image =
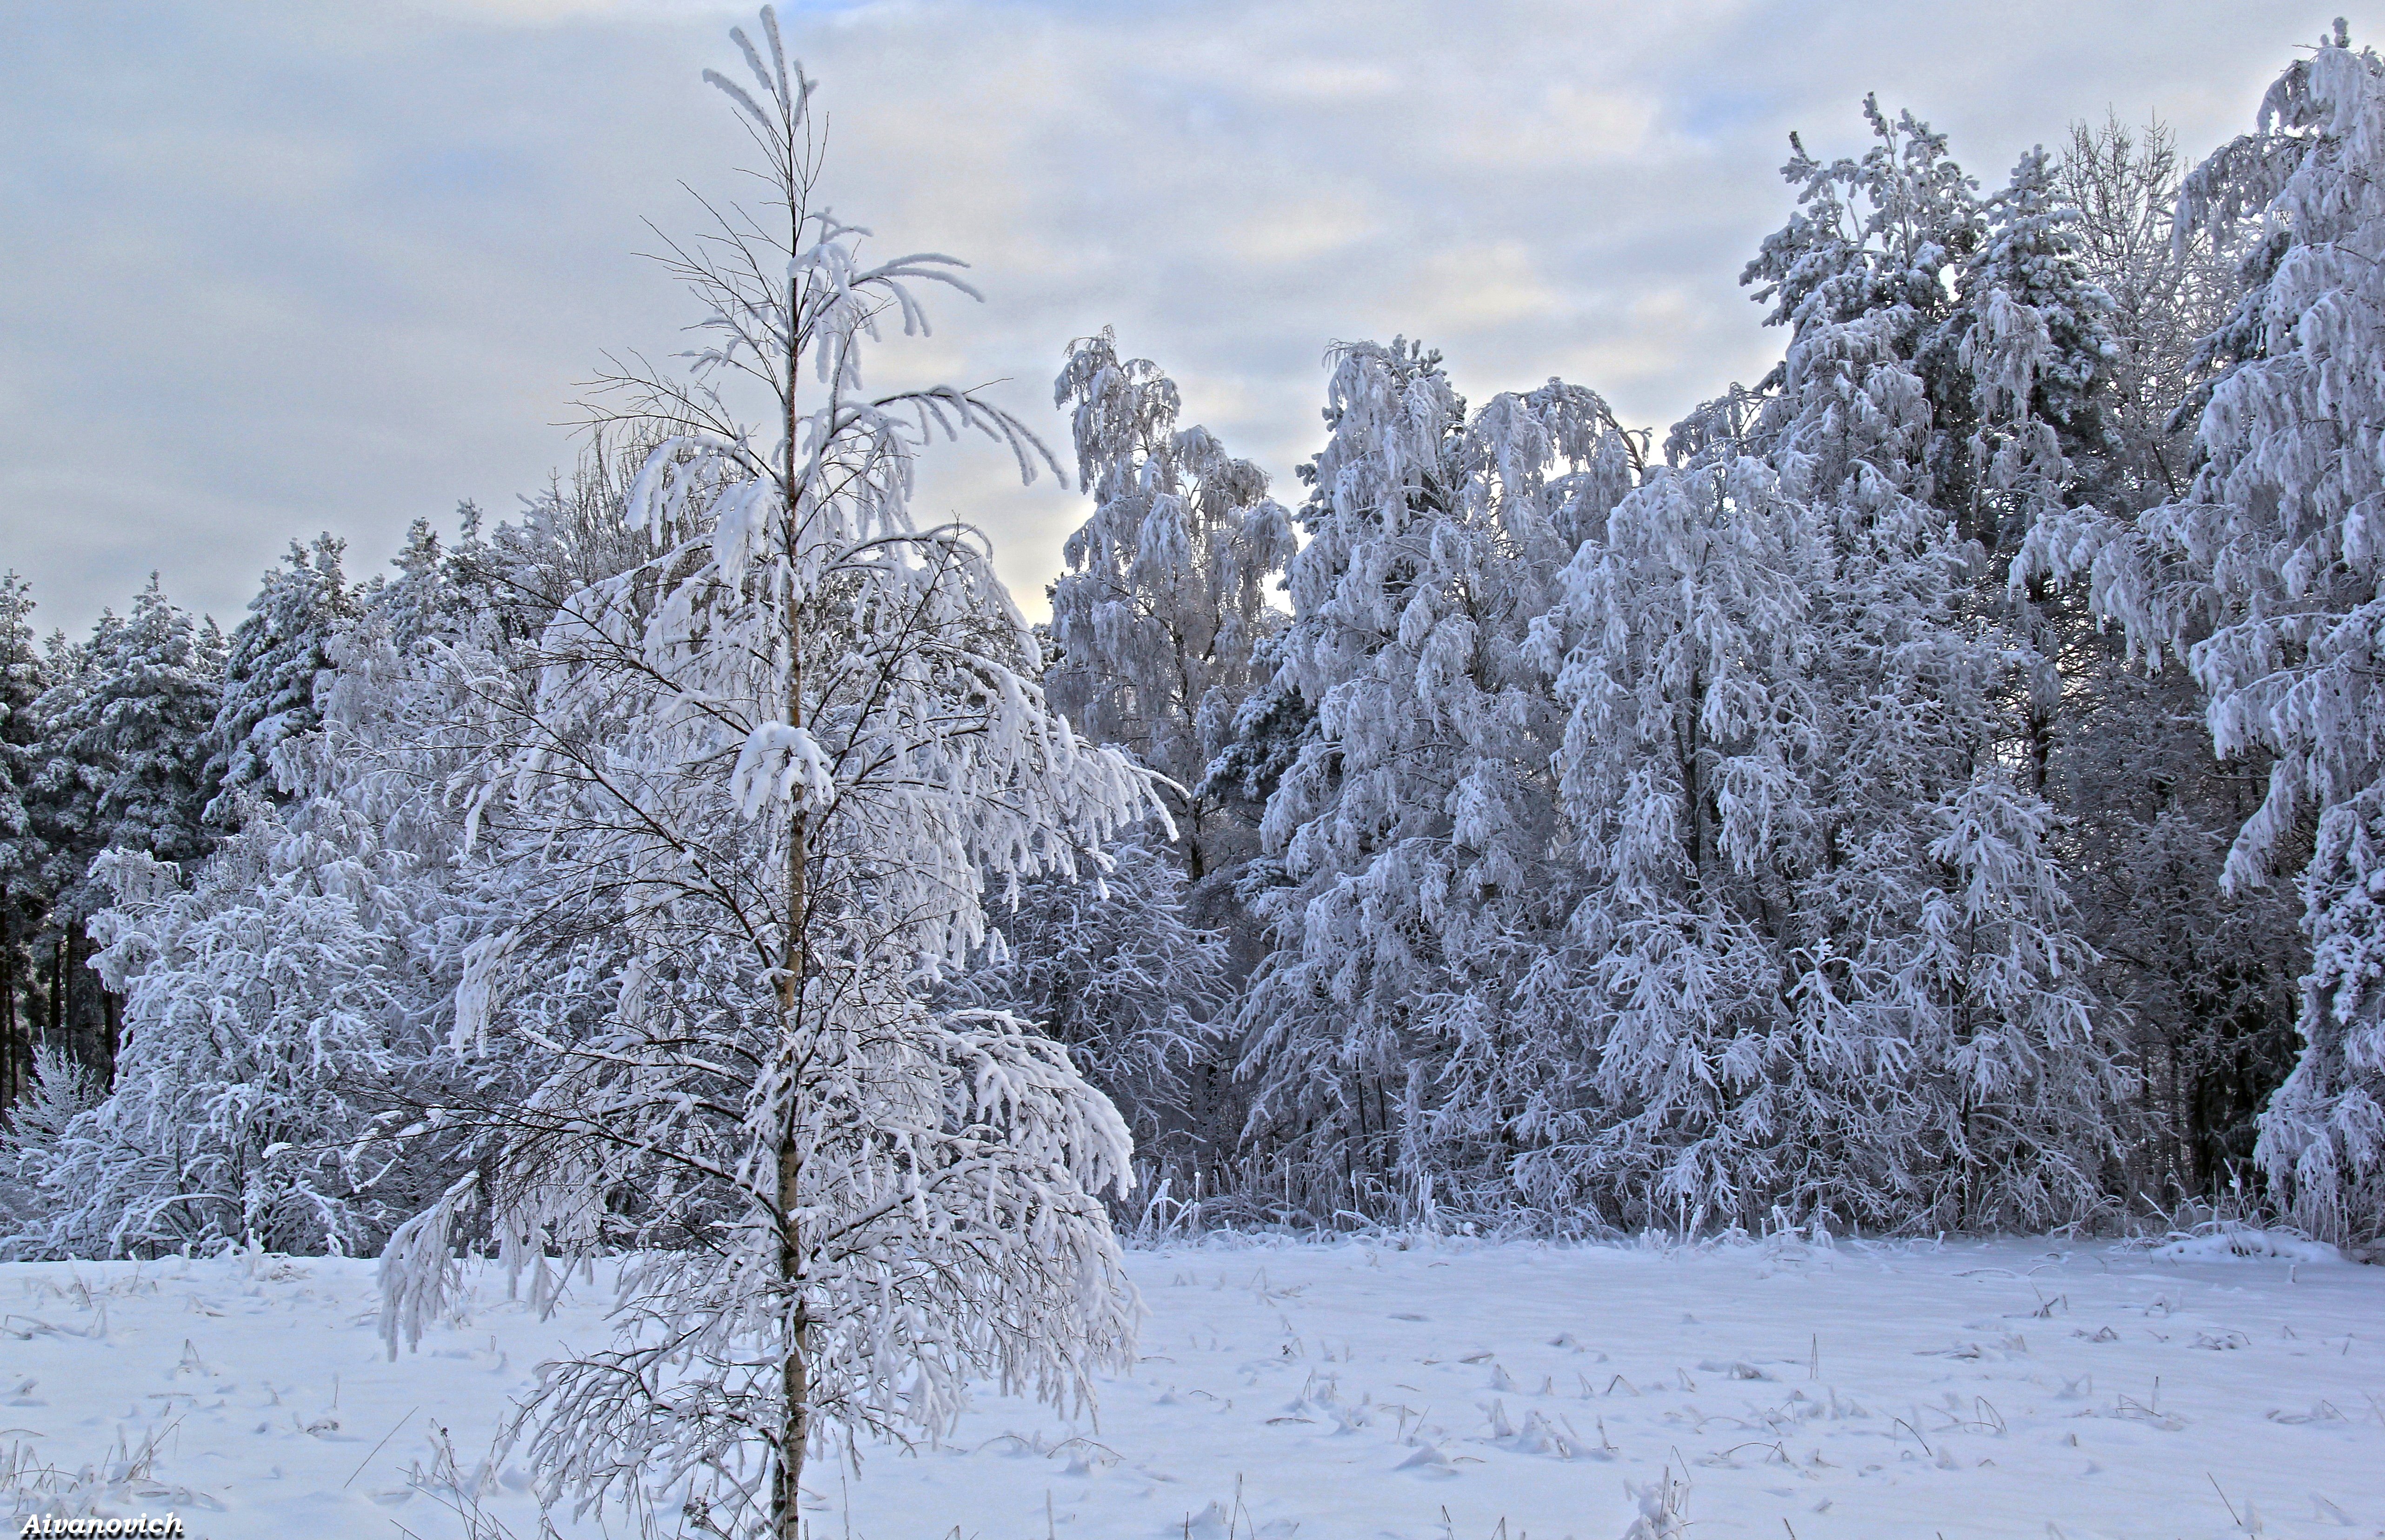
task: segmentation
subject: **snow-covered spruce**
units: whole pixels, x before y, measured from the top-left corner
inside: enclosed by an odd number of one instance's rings
[[[208,737],[210,757],[204,772],[210,800],[205,813],[211,825],[227,828],[236,824],[242,795],[272,795],[271,754],[277,743],[313,731],[321,720],[316,698],[317,680],[332,667],[328,649],[332,637],[355,616],[356,601],[342,572],[343,543],[326,533],[306,547],[293,541],[281,567],[268,571],[247,616],[230,634],[219,700]]]
[[[218,629],[170,604],[155,574],[125,617],[104,613],[90,639],[55,661],[50,686],[33,707],[42,732],[29,789],[38,806],[35,820],[48,845],[45,877],[53,909],[62,919],[76,924],[106,901],[105,888],[91,876],[92,860],[106,848],[133,849],[174,862],[196,862],[213,844],[204,825],[206,737],[218,707],[225,646]]]

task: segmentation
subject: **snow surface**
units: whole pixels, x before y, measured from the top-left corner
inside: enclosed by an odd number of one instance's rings
[[[2285,1259],[2296,1261],[2342,1260],[2341,1253],[2334,1246],[2298,1235],[2246,1227],[2220,1229],[2180,1237],[2153,1248],[2152,1256],[2170,1260]]]
[[[983,1391],[943,1448],[868,1452],[859,1474],[822,1460],[808,1474],[820,1540],[1051,1540],[1051,1536],[1464,1540],[1616,1540],[1642,1511],[1630,1491],[1688,1476],[1679,1509],[1691,1535],[1824,1537],[2385,1535],[2385,1270],[2285,1257],[2178,1260],[2112,1245],[2024,1241],[1817,1247],[1783,1240],[1734,1246],[1209,1244],[1129,1255],[1149,1309],[1137,1373],[1105,1384],[1097,1427]],[[448,1471],[468,1488],[506,1401],[559,1344],[598,1341],[603,1291],[583,1283],[546,1322],[506,1297],[502,1272],[476,1271],[468,1316],[393,1364],[380,1351],[371,1262],[235,1258],[214,1261],[0,1266],[0,1514],[48,1468],[64,1511],[181,1513],[196,1536],[459,1535]],[[536,1525],[522,1471],[486,1472],[482,1509],[526,1537]]]

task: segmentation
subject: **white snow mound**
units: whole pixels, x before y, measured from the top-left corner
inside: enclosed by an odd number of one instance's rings
[[[2150,1255],[2162,1259],[2188,1261],[2280,1259],[2298,1262],[2340,1262],[2345,1259],[2335,1246],[2288,1233],[2248,1228],[2229,1229],[2179,1237],[2152,1249]]]

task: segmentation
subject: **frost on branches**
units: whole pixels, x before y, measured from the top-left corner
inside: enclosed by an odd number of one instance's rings
[[[1513,1207],[1506,1119],[1539,1067],[1510,1017],[1512,994],[1561,920],[1573,889],[1549,864],[1555,813],[1552,759],[1562,724],[1525,646],[1532,620],[1554,600],[1554,575],[1631,483],[1638,453],[1595,393],[1556,382],[1524,394],[1501,394],[1469,417],[1433,355],[1398,342],[1341,348],[1329,386],[1330,441],[1310,470],[1313,492],[1300,517],[1310,537],[1289,569],[1293,618],[1280,645],[1275,692],[1297,694],[1317,721],[1267,803],[1262,836],[1276,881],[1255,901],[1276,942],[1244,1004],[1251,1136],[1282,1172],[1283,1200],[1316,1215],[1348,1210],[1429,1222],[1441,1208]]]
[[[385,1262],[392,1344],[433,1310],[449,1265],[445,1227],[476,1204],[518,1259],[628,1248],[614,1347],[552,1369],[520,1427],[550,1501],[684,1504],[698,1527],[793,1537],[805,1451],[866,1434],[938,1433],[975,1377],[1070,1403],[1129,1351],[1133,1311],[1100,1196],[1128,1183],[1128,1131],[1058,1045],[1006,1013],[939,1004],[938,985],[987,935],[987,904],[1041,874],[1080,870],[1103,841],[1158,810],[1147,775],[1118,753],[1080,744],[1033,683],[1037,648],[967,527],[915,528],[907,512],[915,457],[934,436],[982,432],[1032,473],[1043,447],[1000,408],[948,387],[873,397],[862,389],[861,352],[889,319],[923,331],[922,285],[962,286],[950,257],[864,258],[865,233],[814,206],[813,85],[786,58],[767,9],[759,44],[738,31],[751,85],[713,75],[760,148],[773,199],[673,258],[709,312],[692,381],[623,380],[626,412],[666,430],[626,498],[640,559],[569,595],[529,649],[535,669],[488,679],[474,707],[492,766],[477,788],[493,862],[537,877],[554,901],[472,948],[458,993],[458,1047],[527,1037],[553,1060],[541,1083],[496,1119],[486,1187],[462,1184],[392,1241]],[[733,381],[776,403],[761,425],[742,422],[716,388]]]
[[[1995,446],[1981,423],[2026,424],[2036,390],[2009,344],[2036,357],[2046,320],[1987,282],[1958,297],[1945,273],[2028,213],[2042,168],[2025,160],[2004,218],[1983,219],[1937,135],[1866,103],[1877,143],[1861,160],[1790,162],[1803,207],[1748,269],[1792,335],[1783,364],[1759,393],[1729,396],[1674,430],[1671,465],[1650,472],[1566,570],[1564,599],[1534,638],[1567,714],[1561,765],[1566,838],[1585,873],[1561,963],[1538,970],[1528,991],[1555,1062],[1516,1126],[1532,1138],[1517,1171],[1554,1206],[1585,1205],[1615,1222],[1760,1223],[1770,1210],[1878,1225],[2042,1225],[2091,1212],[2103,1193],[2124,1083],[2085,973],[2092,958],[2047,841],[2051,818],[2025,771],[2026,646],[1980,610],[1972,574],[2006,534],[2002,498],[2052,451],[2033,429]],[[1990,241],[1982,271],[2011,265],[2012,244]]]
[[[1985,690],[2000,661],[1955,626],[1951,563],[1907,502],[1892,496],[1876,512],[1794,498],[1761,461],[1729,456],[1653,472],[1566,572],[1567,604],[1542,634],[1569,714],[1563,762],[1565,805],[1588,889],[1569,918],[1570,967],[1542,971],[1532,991],[1552,1046],[1576,1037],[1542,1081],[1526,1122],[1539,1144],[1521,1171],[1554,1204],[1588,1205],[1613,1222],[1756,1223],[1774,1209],[1863,1223],[2040,1224],[2078,1215],[2096,1201],[2117,1088],[2082,977],[2087,954],[2044,846],[2044,812],[1992,758]]]
[[[1075,344],[1055,386],[1056,404],[1070,407],[1080,480],[1096,503],[1093,514],[1064,547],[1068,569],[1052,588],[1052,633],[1060,652],[1045,681],[1054,704],[1088,737],[1120,746],[1176,784],[1164,792],[1180,835],[1188,874],[1196,883],[1222,862],[1235,822],[1202,783],[1208,764],[1231,739],[1235,713],[1257,682],[1253,650],[1280,622],[1267,591],[1295,548],[1290,516],[1267,495],[1267,477],[1252,463],[1230,457],[1205,428],[1179,428],[1177,386],[1148,359],[1121,360],[1106,331]]]
[[[372,1119],[358,1095],[384,1083],[408,1055],[406,1023],[390,984],[393,945],[365,923],[345,887],[348,861],[319,842],[296,838],[266,813],[219,852],[194,890],[180,888],[174,869],[137,852],[107,852],[95,870],[115,898],[94,920],[101,976],[124,996],[125,1040],[108,1094],[44,1136],[21,1140],[18,1174],[39,1215],[3,1243],[17,1257],[95,1258],[250,1246],[299,1254],[354,1255],[376,1247],[402,1216],[392,1211],[411,1196],[361,1144]]]
[[[2265,1112],[2257,1158],[2307,1228],[2338,1238],[2376,1233],[2385,1210],[2385,1008],[2376,983],[2384,953],[2385,694],[2375,680],[2385,557],[2378,523],[2385,503],[2385,281],[2378,268],[2385,254],[2385,66],[2371,50],[2353,51],[2340,22],[2336,35],[2270,87],[2254,132],[2222,148],[2188,179],[2179,217],[2186,237],[2204,231],[2244,246],[2242,297],[2204,349],[2216,372],[2202,407],[2198,435],[2205,458],[2186,495],[2118,528],[2080,524],[2049,553],[2050,565],[2092,572],[2096,601],[2145,651],[2179,656],[2209,695],[2208,720],[2218,754],[2274,756],[2266,800],[2241,829],[2223,877],[2233,890],[2259,884],[2290,867],[2315,822],[2316,845],[2301,884],[2314,958],[2303,990],[2301,1060]]]
[[[1109,848],[1099,870],[1043,875],[1022,882],[1017,905],[996,903],[991,914],[1002,936],[949,985],[951,1002],[1011,1011],[1067,1046],[1071,1061],[1117,1106],[1133,1135],[1140,1206],[1154,1221],[1193,1198],[1196,1184],[1212,1181],[1234,1131],[1217,1126],[1227,1108],[1220,1039],[1230,1024],[1234,993],[1223,934],[1193,925],[1186,918],[1187,880],[1159,840],[1140,830]]]
[[[257,757],[219,795],[244,829],[180,870],[141,848],[98,852],[90,879],[107,902],[88,922],[99,977],[120,1001],[124,1045],[106,1082],[83,1083],[55,1053],[43,1074],[41,1117],[13,1119],[10,1158],[22,1184],[6,1244],[18,1255],[108,1257],[257,1246],[295,1252],[368,1254],[456,1172],[455,1141],[409,1140],[399,1161],[384,1138],[424,1103],[453,1099],[459,1077],[438,1059],[462,950],[495,909],[536,900],[520,887],[475,891],[453,859],[463,832],[442,779],[458,765],[452,664],[468,655],[484,670],[492,655],[470,643],[487,606],[453,582],[459,562],[418,526],[394,579],[326,603],[259,604],[259,616],[311,616],[304,627],[243,626],[248,657],[274,657],[271,636],[306,633],[294,670],[249,669],[248,679],[293,681],[288,712],[268,732],[238,734]],[[305,579],[268,573],[265,596],[336,590],[335,546],[318,544]],[[195,710],[181,715],[186,751],[205,747]],[[238,690],[215,724],[243,720]],[[473,1066],[481,1091],[502,1091],[501,1079]]]

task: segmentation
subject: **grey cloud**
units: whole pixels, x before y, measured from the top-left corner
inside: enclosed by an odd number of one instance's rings
[[[1865,90],[1930,118],[1984,183],[2074,117],[2162,112],[2192,151],[2246,126],[2261,88],[2332,7],[2179,4],[2154,29],[2077,5],[1555,4],[1180,4],[1139,7],[955,0],[787,8],[832,117],[831,195],[889,248],[930,247],[969,258],[988,304],[943,303],[935,337],[886,349],[880,379],[1009,380],[1003,395],[1060,446],[1047,386],[1067,341],[1107,323],[1184,382],[1190,411],[1282,477],[1316,443],[1323,349],[1333,339],[1405,332],[1443,349],[1469,396],[1565,374],[1606,390],[1628,418],[1659,427],[1700,396],[1761,371],[1777,347],[1735,277],[1787,202],[1775,172],[1793,127],[1819,150],[1854,146]],[[685,306],[633,253],[652,245],[640,219],[684,231],[696,212],[674,183],[733,194],[736,131],[695,71],[725,61],[731,7],[677,4],[448,0],[391,14],[346,6],[25,7],[0,23],[0,134],[23,148],[0,169],[0,561],[32,577],[47,620],[79,628],[159,567],[177,598],[230,620],[287,538],[327,527],[351,537],[357,571],[385,557],[406,522],[470,496],[499,511],[571,457],[570,402],[608,349],[673,350]],[[925,510],[970,517],[994,534],[1005,576],[1032,609],[1082,508],[1046,483],[1026,492],[988,450],[939,456],[922,486]]]

